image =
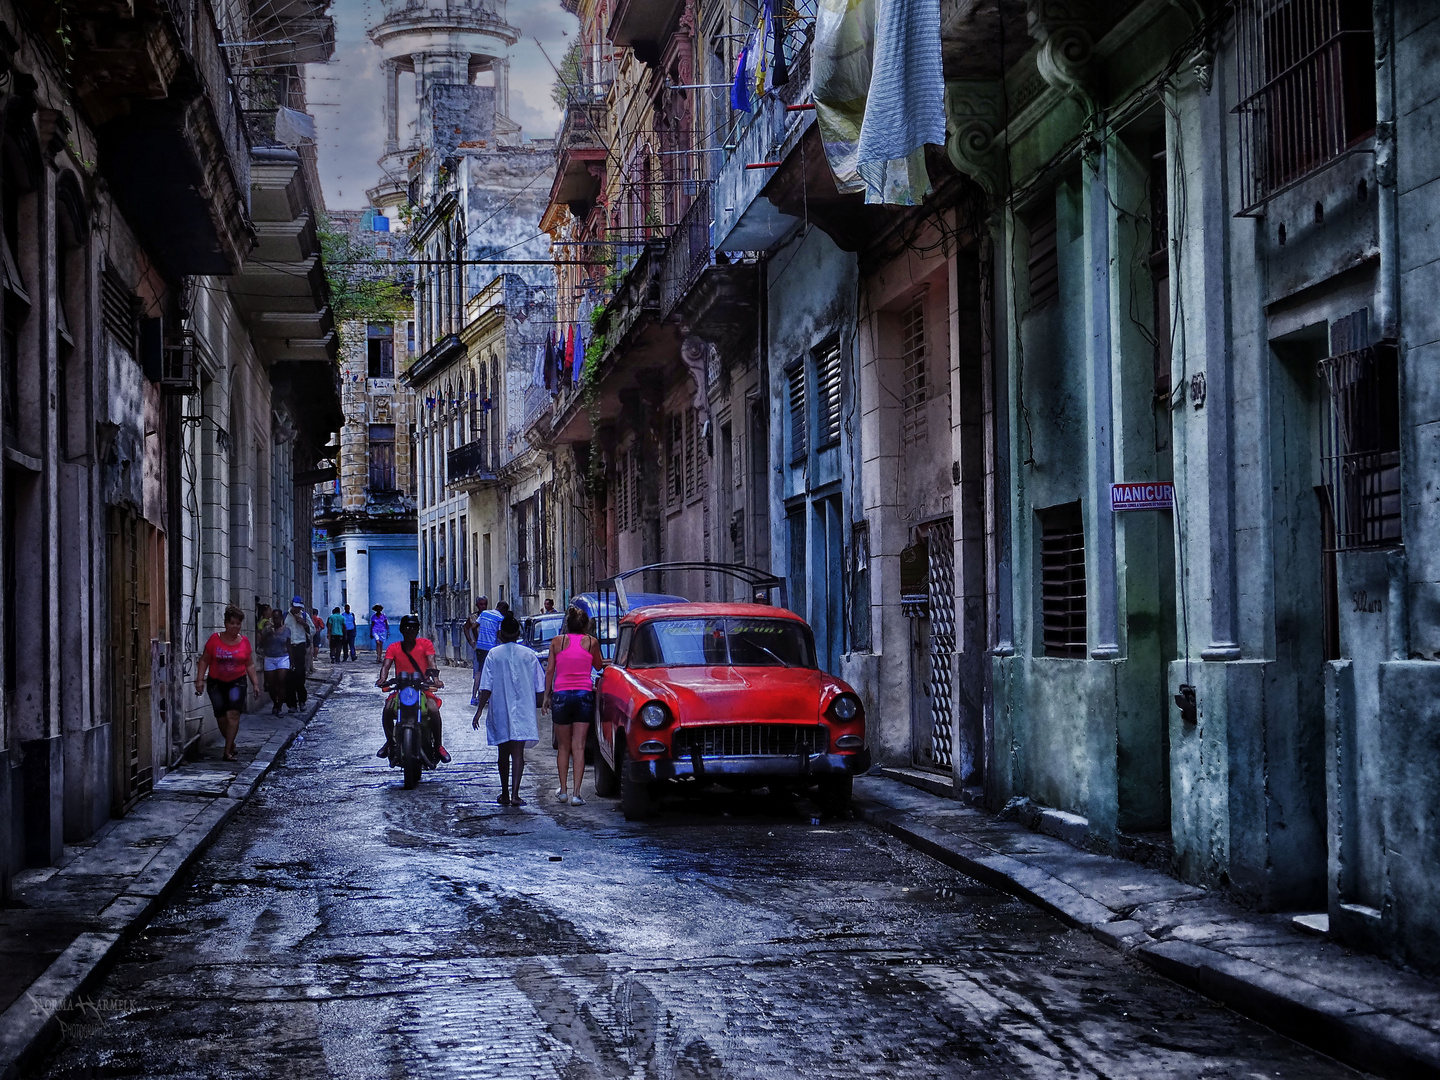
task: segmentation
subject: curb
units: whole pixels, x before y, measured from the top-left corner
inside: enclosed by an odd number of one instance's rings
[[[855,797],[853,804],[856,816],[919,851],[991,887],[1031,903],[1073,927],[1088,931],[1100,942],[1138,960],[1160,974],[1286,1036],[1367,1073],[1404,1080],[1420,1077],[1440,1078],[1440,1036],[1407,1021],[1376,1011],[1372,1004],[1342,996],[1243,959],[1197,944],[1176,940],[1155,941],[1137,922],[1117,919],[1111,910],[1040,868],[913,820],[909,813]]]
[[[86,1011],[82,999],[106,973],[123,943],[145,927],[188,869],[205,853],[233,814],[247,801],[276,762],[338,687],[339,676],[329,679],[309,696],[313,704],[294,730],[272,734],[249,765],[232,779],[225,795],[216,798],[191,824],[168,842],[134,880],[100,912],[103,929],[83,932],[0,1017],[0,1080],[16,1078],[51,1047],[65,1027],[65,1014]]]

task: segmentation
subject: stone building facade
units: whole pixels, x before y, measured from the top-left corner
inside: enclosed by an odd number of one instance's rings
[[[807,100],[818,43],[802,34],[788,58],[790,79],[743,114],[692,90],[730,78],[729,27],[752,17],[724,3],[573,6],[610,82],[568,103],[546,227],[558,242],[561,321],[583,295],[601,307],[594,369],[534,427],[574,487],[557,493],[577,513],[588,579],[659,559],[737,559],[786,577],[791,605],[811,622],[826,663],[861,690],[876,758],[895,774],[998,810],[1021,798],[1083,817],[1089,847],[1156,860],[1268,910],[1327,912],[1333,935],[1432,968],[1440,955],[1440,908],[1430,881],[1434,680],[1430,429],[1433,254],[1425,221],[1439,173],[1429,123],[1437,98],[1423,60],[1440,32],[1440,16],[1415,0],[1289,5],[1299,36],[1284,37],[1265,3],[944,4],[940,20],[948,143],[926,151],[927,184],[912,207],[839,190]],[[692,459],[683,418],[672,441],[673,410],[705,407]],[[1126,496],[1128,483],[1157,496],[1139,508]],[[674,163],[695,158],[705,170],[676,177]],[[567,264],[599,241],[590,269]],[[673,589],[708,596],[702,579]]]
[[[357,620],[357,649],[374,649],[368,621],[375,604],[382,606],[397,637],[399,616],[415,609],[417,600],[416,511],[417,482],[413,431],[416,420],[415,397],[402,378],[413,357],[415,325],[408,312],[401,317],[372,320],[345,319],[340,326],[339,378],[344,422],[339,435],[334,475],[316,486],[312,594],[323,618],[335,608],[349,605]],[[376,262],[372,272],[379,278],[407,284],[412,278],[405,233],[395,216],[371,210],[332,212],[329,226],[350,238],[350,251]]]
[[[127,813],[215,721],[188,687],[197,654],[231,602],[247,610],[304,589],[308,580],[309,488],[295,477],[311,466],[338,422],[333,330],[313,227],[320,196],[312,147],[277,142],[273,120],[280,107],[304,111],[303,63],[328,57],[334,39],[328,20],[308,3],[284,9],[241,3],[67,7],[64,42],[55,6],[0,5],[0,110],[4,333],[0,337],[5,462],[0,484],[0,573],[7,582],[0,611],[0,684],[0,895],[17,872],[55,862],[64,844],[89,837],[109,816]],[[220,41],[276,41],[227,56]]]
[[[508,489],[487,490],[497,477],[514,475],[516,459],[525,458],[524,475],[535,475],[521,433],[528,410],[538,410],[533,393],[534,349],[553,328],[553,277],[547,239],[534,228],[544,208],[555,157],[551,140],[521,141],[519,126],[509,116],[507,47],[518,39],[519,30],[504,23],[503,5],[478,3],[451,5],[442,14],[390,3],[369,35],[385,54],[387,84],[385,178],[370,194],[372,202],[405,222],[407,242],[415,260],[415,356],[403,382],[413,393],[418,574],[414,599],[424,628],[444,657],[468,663],[460,627],[482,589],[515,602],[522,582],[509,568],[517,551],[510,497],[533,500]],[[398,128],[399,77],[408,72],[414,76],[417,122],[412,144],[401,149]]]

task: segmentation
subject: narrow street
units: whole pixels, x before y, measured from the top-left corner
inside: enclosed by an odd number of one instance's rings
[[[1338,1077],[1358,1074],[1161,979],[1023,903],[982,886],[855,821],[813,822],[811,805],[717,796],[671,804],[657,823],[626,824],[615,802],[591,797],[579,809],[556,805],[548,737],[529,753],[524,808],[499,808],[493,754],[469,727],[459,673],[452,674],[447,742],[456,760],[407,793],[373,755],[380,738],[372,666],[360,662],[159,915],[92,996],[107,1007],[70,1029],[42,1072],[47,1077],[595,1077],[966,1076],[987,1077]]]

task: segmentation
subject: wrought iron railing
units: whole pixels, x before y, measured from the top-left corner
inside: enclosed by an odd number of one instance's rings
[[[494,463],[491,459],[488,437],[465,443],[447,453],[447,483],[454,485],[476,485],[494,482],[496,478]]]
[[[713,263],[713,251],[711,246],[712,204],[710,182],[700,182],[697,186],[690,205],[674,228],[665,251],[661,269],[661,317],[668,317],[704,270]]]

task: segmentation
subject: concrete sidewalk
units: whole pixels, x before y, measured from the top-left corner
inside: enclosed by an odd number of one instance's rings
[[[0,911],[0,1040],[0,1080],[9,1080],[50,1045],[65,1020],[82,1023],[108,1006],[85,997],[103,973],[113,952],[126,937],[142,929],[189,865],[206,849],[228,819],[241,805],[335,687],[346,667],[323,664],[308,680],[308,703],[304,710],[275,717],[265,696],[241,719],[235,763],[221,760],[223,741],[211,725],[196,758],[168,772],[124,818],[113,819],[83,843],[66,846],[60,865],[22,872],[14,880],[14,904]]]
[[[1368,1072],[1388,1077],[1440,1077],[1440,983],[1295,929],[1289,916],[1250,913],[1210,891],[1129,861],[1085,852],[1065,842],[890,778],[868,775],[855,780],[856,815],[925,853],[997,889],[1028,900],[1161,973],[1288,1036]]]

